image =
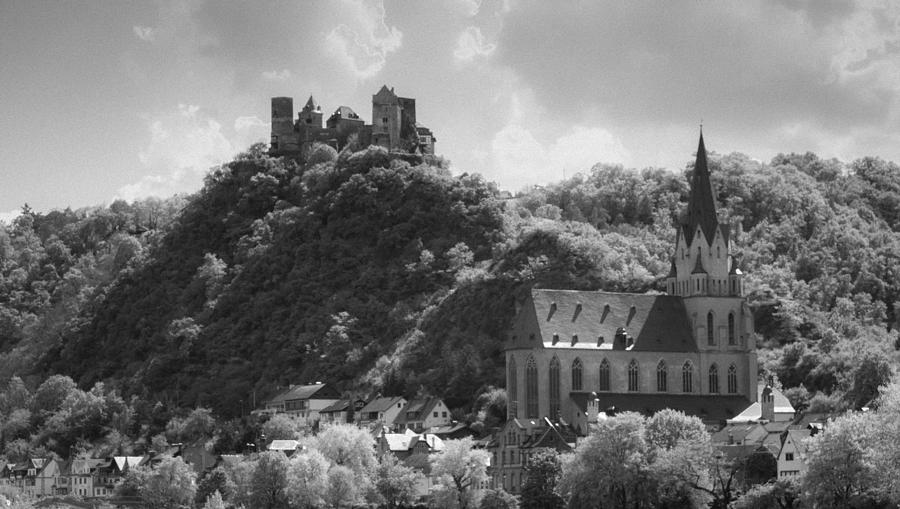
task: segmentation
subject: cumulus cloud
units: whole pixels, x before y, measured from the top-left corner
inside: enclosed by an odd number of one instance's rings
[[[517,93],[511,97],[510,121],[496,133],[491,143],[492,176],[503,187],[514,190],[530,185],[544,183],[589,170],[595,163],[626,164],[629,160],[629,154],[620,140],[609,131],[598,126],[571,125],[561,130],[539,128],[543,123],[542,114],[531,102],[531,98],[521,99]]]
[[[345,0],[346,15],[343,22],[332,29],[325,38],[326,48],[332,56],[340,60],[348,70],[361,79],[372,77],[382,70],[389,54],[398,50],[402,43],[402,32],[394,26],[388,26],[385,19],[386,15],[383,2],[369,3],[356,0]]]
[[[470,17],[474,17],[479,13],[482,4],[482,0],[452,0],[452,5],[465,16]]]
[[[147,196],[167,196],[181,192],[193,192],[200,188],[203,177],[210,168],[229,159],[237,150],[225,135],[219,122],[204,113],[198,105],[180,104],[171,111],[155,117],[146,117],[150,139],[146,147],[138,154],[138,158],[148,174],[136,183],[118,189],[117,197],[130,201]]]
[[[270,125],[256,116],[239,116],[234,123],[234,128],[236,136],[234,145],[242,150],[257,142],[264,142],[268,139],[270,132]]]
[[[469,62],[473,60],[477,57],[489,57],[496,49],[496,45],[486,41],[479,27],[469,26],[462,32],[457,40],[457,44],[453,54],[457,62]]]
[[[154,42],[156,38],[156,31],[154,28],[145,26],[135,25],[133,27],[133,31],[136,37],[141,40],[147,42]]]
[[[5,212],[0,212],[0,223],[3,223],[9,225],[21,214],[21,209],[16,209],[11,211]]]
[[[285,81],[291,78],[291,72],[287,69],[283,69],[279,71],[274,70],[270,71],[266,71],[262,73],[262,79],[269,81]]]

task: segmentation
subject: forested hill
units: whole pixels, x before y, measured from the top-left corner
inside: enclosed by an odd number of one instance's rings
[[[337,153],[321,146],[304,166],[267,157],[259,145],[208,175],[204,188],[193,197],[123,203],[82,211],[26,212],[0,233],[0,381],[18,373],[33,387],[51,373],[67,373],[86,388],[99,380],[124,392],[183,406],[205,405],[230,415],[283,384],[324,381],[356,394],[429,393],[445,397],[451,407],[466,407],[476,396],[502,384],[502,338],[514,312],[514,301],[532,286],[637,291],[660,289],[673,247],[675,223],[687,197],[687,173],[602,166],[555,185],[532,189],[512,199],[502,199],[494,186],[473,175],[452,176],[438,159],[392,154],[377,148]],[[739,154],[709,155],[721,220],[730,224],[756,315],[764,367],[779,378],[796,404],[827,408],[865,405],[897,364],[900,280],[900,167],[871,157],[846,164],[812,155],[780,155],[765,165]]]

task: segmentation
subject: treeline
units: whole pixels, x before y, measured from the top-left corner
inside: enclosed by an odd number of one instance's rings
[[[626,291],[661,290],[688,187],[687,173],[600,165],[568,180],[503,199],[494,185],[470,174],[453,177],[439,159],[351,146],[339,153],[320,146],[305,165],[268,157],[263,146],[257,146],[209,174],[202,190],[190,197],[43,214],[28,210],[0,232],[0,379],[18,374],[33,391],[49,374],[68,373],[85,390],[100,381],[126,398],[136,395],[174,407],[210,406],[218,414],[235,416],[288,383],[330,382],[349,395],[434,393],[461,411],[456,417],[478,420],[475,395],[497,400],[496,387],[502,386],[503,340],[516,306],[531,286]],[[809,155],[779,155],[766,165],[739,154],[709,155],[721,220],[729,225],[756,319],[762,367],[777,377],[796,407],[822,410],[866,407],[896,367],[900,240],[900,169],[894,164],[870,157],[846,164]]]

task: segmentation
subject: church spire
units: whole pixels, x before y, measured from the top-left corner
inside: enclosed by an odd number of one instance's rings
[[[707,156],[701,127],[699,142],[691,183],[690,195],[687,212],[687,222],[683,231],[689,245],[698,226],[702,229],[708,243],[712,243],[718,224],[713,192],[711,186],[707,161]]]

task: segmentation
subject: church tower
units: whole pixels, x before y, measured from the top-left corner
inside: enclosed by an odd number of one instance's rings
[[[743,277],[731,252],[731,244],[728,226],[718,222],[703,136],[701,131],[691,183],[690,195],[684,221],[677,229],[675,250],[666,284],[668,294],[682,297],[690,317],[697,344],[701,351],[753,350],[753,343],[752,316],[744,301]]]

